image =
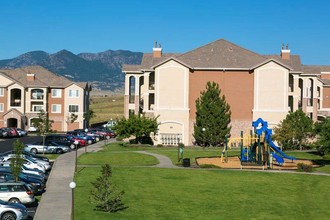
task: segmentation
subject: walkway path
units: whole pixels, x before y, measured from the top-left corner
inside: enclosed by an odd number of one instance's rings
[[[68,184],[73,181],[75,170],[75,165],[76,151],[71,151],[73,152],[66,153],[60,156],[56,159],[46,185],[46,192],[43,194],[34,217],[34,219],[39,220],[51,219],[52,220],[69,220],[71,216],[71,205],[72,203],[71,190]],[[87,152],[92,152],[100,150],[104,144],[103,140],[97,143],[87,147]],[[80,148],[77,152],[78,157],[85,152],[85,148]]]

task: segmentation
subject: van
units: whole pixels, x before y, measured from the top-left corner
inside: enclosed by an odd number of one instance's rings
[[[0,200],[7,202],[20,203],[25,204],[32,203],[36,200],[35,199],[33,191],[29,185],[23,182],[0,182]]]

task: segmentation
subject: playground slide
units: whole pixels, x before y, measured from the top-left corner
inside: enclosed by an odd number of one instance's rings
[[[268,143],[273,150],[278,153],[284,158],[291,160],[296,160],[296,158],[294,157],[288,156],[275,145],[271,139],[269,142],[270,143]]]
[[[273,158],[275,158],[276,162],[280,165],[282,165],[284,163],[284,159],[280,156],[273,152],[274,153],[271,153]]]

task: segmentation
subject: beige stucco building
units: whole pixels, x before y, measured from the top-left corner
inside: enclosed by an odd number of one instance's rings
[[[162,53],[162,48],[156,43],[152,53],[144,54],[141,65],[123,65],[123,71],[125,75],[125,117],[129,117],[129,114],[139,114],[144,113],[150,116],[158,116],[159,130],[155,138],[155,144],[176,144],[180,141],[186,145],[191,145],[195,142],[192,136],[196,110],[195,100],[200,96],[200,92],[204,90],[207,82],[212,81],[218,83],[230,106],[232,114],[231,121],[232,128],[231,133],[232,137],[238,136],[240,132],[251,128],[252,121],[260,117],[267,121],[271,127],[276,125],[285,118],[287,114],[300,108],[315,121],[328,116],[330,112],[330,66],[310,66],[301,64],[299,55],[290,55],[291,51],[283,46],[279,55],[260,55],[225,40],[221,39],[182,54]]]
[[[50,120],[53,120],[52,129],[58,131],[66,131],[78,128],[85,128],[87,125],[83,114],[89,110],[89,93],[92,87],[87,83],[76,83],[71,81],[64,77],[55,74],[38,65],[10,70],[6,69],[0,70],[0,127],[17,127],[27,129],[33,125],[33,119],[38,117],[41,108],[48,114]],[[69,116],[73,113],[78,116],[74,123],[69,123]]]

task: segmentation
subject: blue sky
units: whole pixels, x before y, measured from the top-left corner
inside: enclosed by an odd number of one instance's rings
[[[300,54],[303,64],[330,65],[330,1],[326,0],[310,1],[304,0],[256,0],[252,1],[238,0],[225,1],[219,0],[168,0],[164,1],[146,0],[123,0],[119,1],[97,0],[28,0],[2,0],[0,4],[1,9],[0,18],[0,59],[10,59],[29,51],[40,50],[51,53],[66,49],[76,54],[83,52],[101,52],[109,49],[114,50],[121,49],[144,52],[151,52],[155,40],[161,43],[164,52],[186,52],[195,48],[216,40],[222,38],[260,54],[279,54],[282,43],[288,44],[292,54]]]

